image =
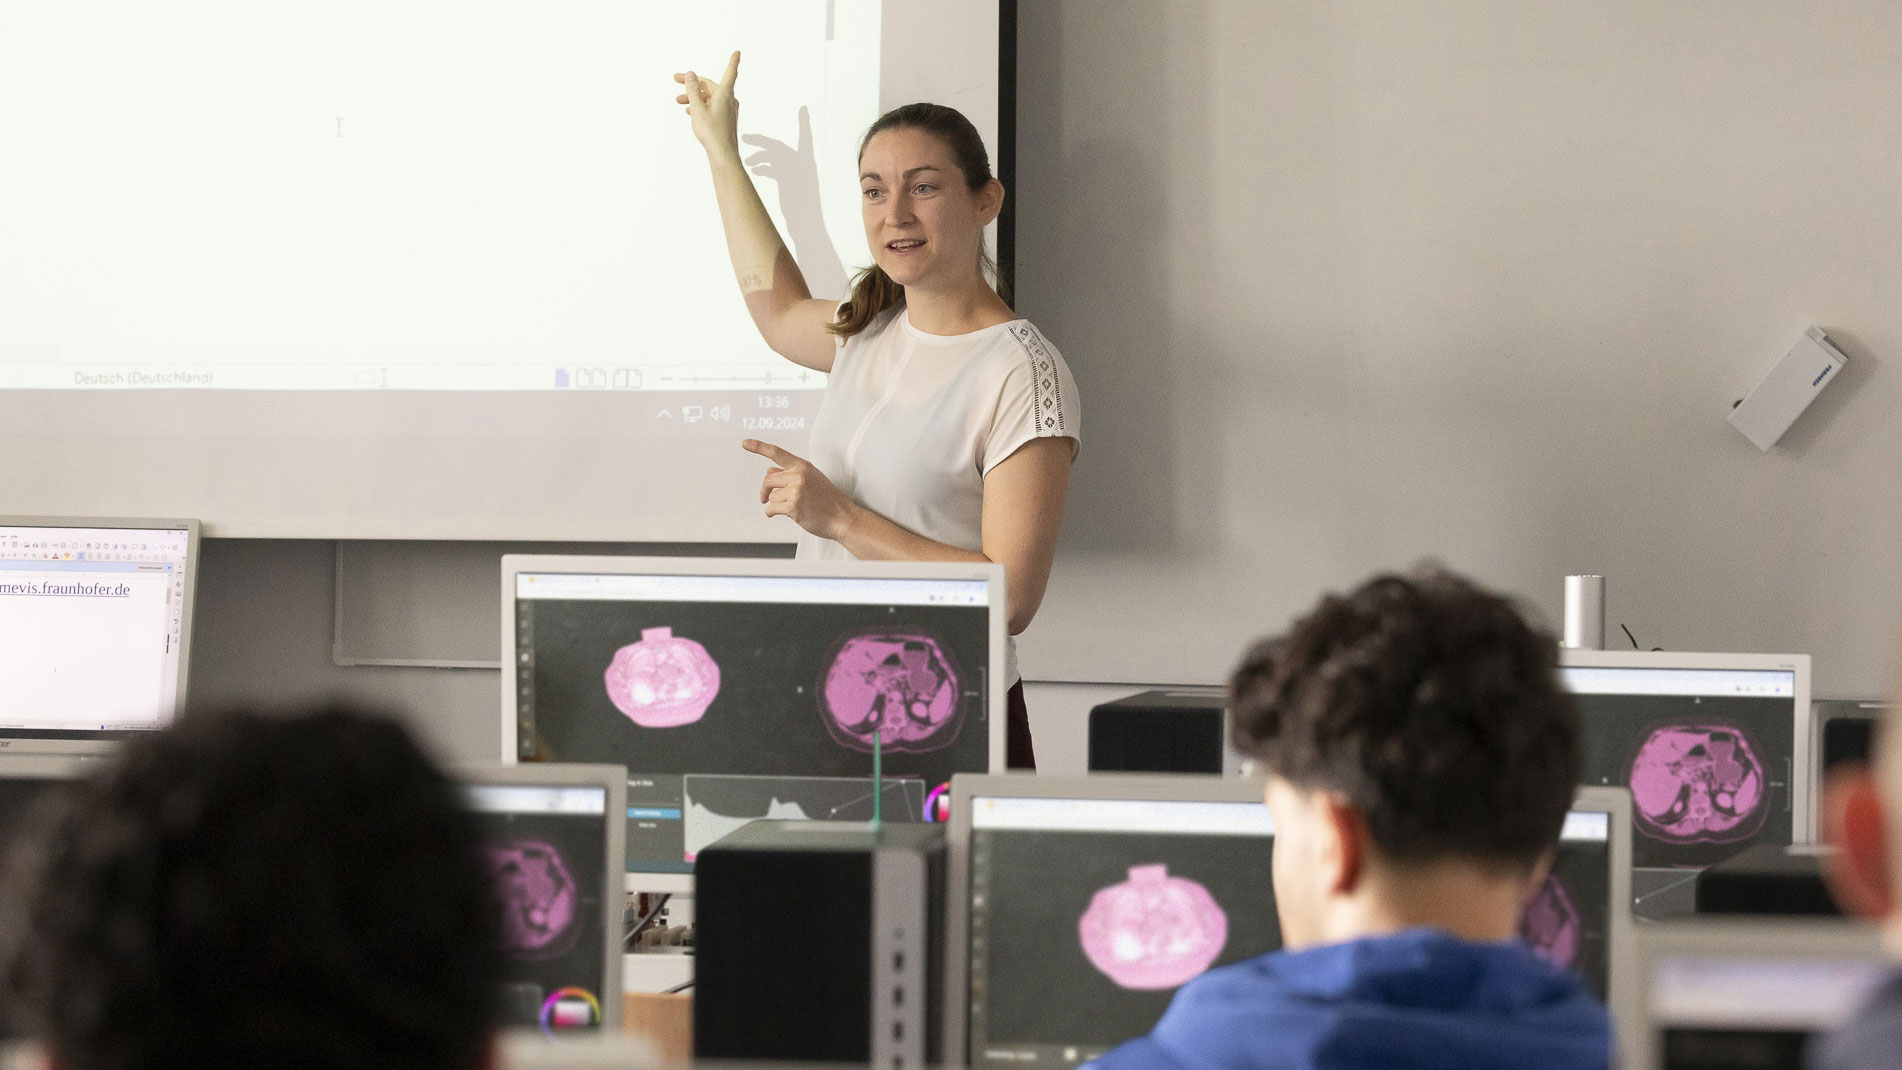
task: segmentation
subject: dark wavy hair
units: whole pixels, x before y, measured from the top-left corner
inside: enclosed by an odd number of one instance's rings
[[[1346,595],[1328,595],[1285,634],[1262,641],[1247,653],[1229,683],[1235,744],[1273,774],[1305,790],[1338,791],[1364,813],[1372,840],[1383,855],[1403,863],[1455,858],[1528,867],[1556,844],[1580,774],[1580,740],[1575,708],[1556,677],[1557,645],[1551,634],[1531,627],[1513,602],[1442,568],[1424,565],[1408,574],[1380,574]]]
[[[39,1039],[68,1070],[150,1070],[223,1066],[467,1070],[478,1065],[498,1023],[495,997],[500,979],[490,885],[479,859],[479,828],[454,787],[398,723],[342,708],[290,717],[244,712],[187,716],[172,728],[132,743],[103,773],[76,788],[52,822],[8,924],[4,999],[22,1034]]]
[[[970,191],[981,191],[993,178],[986,148],[975,126],[960,112],[947,106],[923,102],[907,104],[886,112],[870,126],[862,138],[858,152],[860,160],[874,135],[896,129],[918,129],[936,136],[946,144]],[[863,331],[883,313],[905,302],[905,290],[875,263],[855,276],[848,299],[843,303],[834,322],[826,328],[839,337],[850,337]],[[998,273],[996,263],[987,250],[981,250],[981,269],[995,279],[999,295],[1009,302],[1009,285]]]

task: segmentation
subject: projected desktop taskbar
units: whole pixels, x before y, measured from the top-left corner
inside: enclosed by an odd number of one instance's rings
[[[183,389],[352,391],[377,390],[428,391],[542,391],[565,392],[648,391],[790,391],[823,389],[826,376],[790,365],[544,365],[356,365],[272,363],[224,363],[193,365],[92,364],[47,363],[29,364],[0,362],[0,389],[88,390]]]

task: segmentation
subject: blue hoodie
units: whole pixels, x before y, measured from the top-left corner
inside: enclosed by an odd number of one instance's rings
[[[1294,952],[1276,951],[1211,971],[1182,987],[1151,1034],[1115,1048],[1083,1070],[1490,1070],[1606,1070],[1610,1061],[1610,1016],[1573,975],[1546,964],[1517,943],[1472,943],[1433,929],[1416,929]]]

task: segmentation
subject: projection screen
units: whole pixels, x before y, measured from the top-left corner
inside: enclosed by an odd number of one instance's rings
[[[756,486],[766,464],[738,447],[749,436],[801,450],[824,380],[775,356],[754,333],[732,278],[704,159],[674,98],[673,71],[719,74],[731,49],[742,50],[740,127],[757,186],[817,295],[835,298],[868,257],[858,206],[855,143],[881,110],[914,99],[949,103],[973,118],[999,162],[999,0],[718,0],[682,5],[604,0],[469,3],[449,0],[187,0],[58,4],[0,2],[0,320],[0,492],[10,513],[197,516],[219,536],[790,541],[792,529],[760,518]]]

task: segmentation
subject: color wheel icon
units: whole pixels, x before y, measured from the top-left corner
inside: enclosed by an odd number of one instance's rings
[[[601,1007],[595,996],[585,988],[570,986],[555,991],[544,1001],[540,1013],[540,1024],[545,1033],[598,1027],[602,1020]]]

